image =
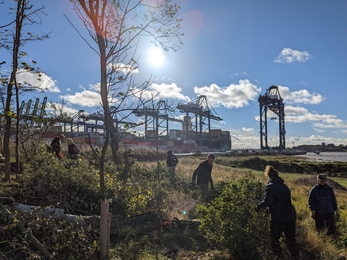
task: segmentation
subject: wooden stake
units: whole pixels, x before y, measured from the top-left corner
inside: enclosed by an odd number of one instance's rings
[[[101,202],[101,206],[100,225],[100,246],[99,250],[100,254],[100,259],[108,259],[109,253],[109,247],[108,243],[109,239],[109,234],[108,230],[109,230],[108,226],[109,206],[109,200],[105,199]]]

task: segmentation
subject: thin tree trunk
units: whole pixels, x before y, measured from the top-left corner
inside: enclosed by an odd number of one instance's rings
[[[17,4],[16,21],[16,33],[13,42],[12,66],[12,70],[9,82],[7,86],[7,95],[5,109],[5,124],[4,145],[5,167],[5,180],[10,182],[10,141],[12,121],[12,116],[13,114],[11,110],[11,106],[13,85],[16,84],[16,76],[18,65],[18,55],[20,46],[20,42],[21,32],[24,18],[24,13],[26,4],[26,0],[18,0]]]
[[[16,122],[16,137],[15,148],[16,166],[16,172],[15,174],[17,180],[17,178],[18,173],[20,173],[20,165],[19,146],[19,132],[20,114],[19,95],[19,89],[15,78],[15,83],[16,101],[16,115],[17,113]]]

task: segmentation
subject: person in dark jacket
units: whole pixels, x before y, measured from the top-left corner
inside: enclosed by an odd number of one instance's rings
[[[172,150],[169,150],[167,153],[167,157],[166,164],[169,169],[169,171],[173,174],[171,175],[175,175],[175,171],[178,161],[178,159],[176,155],[174,155]]]
[[[315,221],[317,231],[322,231],[325,227],[328,229],[327,234],[330,235],[335,235],[336,229],[334,211],[336,215],[336,219],[338,219],[340,215],[338,210],[336,198],[334,193],[333,188],[326,183],[327,177],[323,174],[317,174],[317,183],[310,191],[308,201],[308,205],[311,212],[311,216]]]
[[[60,134],[60,135],[55,137],[52,141],[50,147],[50,151],[55,153],[58,158],[60,159],[62,158],[61,147],[61,143],[65,138],[64,134]]]
[[[213,163],[215,159],[215,158],[214,154],[208,154],[206,160],[199,164],[199,165],[194,172],[192,178],[192,185],[195,186],[195,180],[201,190],[203,200],[204,198],[205,201],[209,194],[208,189],[208,184],[210,183],[212,190],[214,187],[212,177],[211,175],[212,171]]]
[[[277,171],[270,164],[265,167],[264,173],[268,178],[268,182],[265,188],[265,195],[263,199],[256,207],[256,212],[264,208],[268,208],[270,215],[270,227],[271,245],[273,253],[280,258],[284,257],[279,241],[282,233],[285,233],[286,243],[287,247],[292,257],[298,257],[300,254],[296,242],[296,211],[291,201],[291,193],[287,185],[285,184],[283,179],[279,176]]]
[[[80,155],[81,152],[77,145],[75,144],[71,138],[69,138],[67,139],[68,149],[68,155],[67,157],[71,159],[77,159]]]

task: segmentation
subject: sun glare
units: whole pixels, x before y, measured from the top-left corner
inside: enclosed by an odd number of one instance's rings
[[[152,64],[156,66],[159,66],[163,64],[165,58],[164,54],[161,49],[156,48],[154,48],[150,50],[149,55],[149,59]]]

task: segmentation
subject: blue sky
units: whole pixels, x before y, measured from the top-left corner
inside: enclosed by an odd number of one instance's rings
[[[233,148],[260,148],[259,109],[258,97],[273,85],[277,85],[285,104],[286,147],[303,144],[321,144],[322,142],[347,145],[347,91],[345,85],[347,81],[347,0],[328,1],[294,0],[289,1],[267,0],[220,0],[208,1],[180,0],[181,14],[184,19],[182,26],[184,45],[179,51],[169,53],[161,66],[150,63],[149,54],[152,48],[147,39],[142,39],[137,53],[140,58],[136,79],[140,83],[153,74],[157,80],[148,91],[160,90],[160,98],[166,98],[172,103],[193,101],[200,95],[206,95],[214,110],[224,121],[212,121],[212,128],[231,131]],[[27,58],[35,60],[45,73],[42,86],[48,90],[44,93],[37,93],[32,96],[42,98],[46,95],[51,102],[65,101],[69,112],[73,113],[81,109],[93,114],[100,109],[100,100],[97,94],[93,91],[100,80],[98,57],[77,34],[64,16],[64,13],[83,33],[84,31],[68,0],[34,0],[35,7],[46,6],[47,16],[42,17],[42,26],[28,27],[38,33],[52,31],[50,39],[40,42],[26,44],[24,49],[28,54]],[[269,146],[278,146],[278,121],[272,120],[268,122]],[[8,61],[0,69],[5,72],[11,66],[8,53],[0,48],[0,60]],[[11,18],[4,7],[0,7],[0,25],[6,24]],[[23,73],[19,76],[28,81],[30,75]],[[180,125],[172,124],[169,129],[180,129]],[[14,1],[4,1],[13,5]]]

